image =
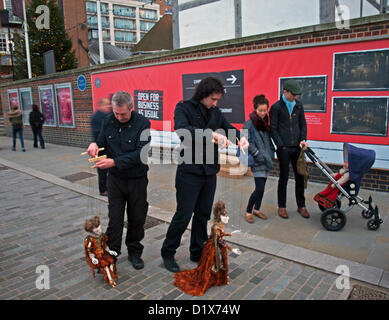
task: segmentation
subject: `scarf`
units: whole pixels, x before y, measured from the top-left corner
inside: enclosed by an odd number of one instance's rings
[[[253,123],[256,129],[258,130],[270,132],[270,127],[268,121],[268,117],[267,113],[263,119],[259,117],[255,111],[249,115],[249,117]]]
[[[285,97],[283,93],[282,98],[286,105],[290,115],[292,114],[293,109],[294,105],[295,107],[296,101],[290,102],[292,101],[288,101]]]

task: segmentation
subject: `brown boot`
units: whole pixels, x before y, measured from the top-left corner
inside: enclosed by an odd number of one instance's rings
[[[310,218],[310,215],[305,207],[301,207],[296,210],[300,213],[300,215],[305,218]]]
[[[249,223],[254,223],[254,219],[252,214],[248,213],[246,213],[245,216],[246,221]]]
[[[265,214],[258,210],[254,209],[252,211],[254,215],[261,219],[266,220],[267,218]]]
[[[281,218],[286,219],[288,219],[288,215],[286,209],[287,208],[278,208],[278,214]]]

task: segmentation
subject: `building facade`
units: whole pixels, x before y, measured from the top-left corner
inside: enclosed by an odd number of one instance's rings
[[[159,1],[151,1],[107,0],[100,1],[101,11],[101,18],[103,33],[103,41],[123,49],[129,49],[135,44],[140,41],[147,32],[153,27],[160,17],[160,5],[153,2],[161,2]],[[88,40],[98,39],[97,1],[93,0],[88,0],[86,3],[86,10],[88,30]]]
[[[0,25],[0,64],[1,68],[0,70],[0,74],[8,74],[12,73],[12,63],[11,48],[13,36],[13,33],[21,30],[22,24],[22,20],[19,18],[13,15],[12,9],[11,0],[0,0],[0,10],[9,10],[9,28],[5,26]],[[4,23],[4,21],[1,22]]]
[[[285,0],[269,1],[247,0],[204,0],[200,1],[186,0],[174,0],[173,5],[173,22],[174,44],[175,49],[250,36],[309,26],[338,21],[340,27],[347,26],[347,22],[351,19],[372,16],[389,11],[389,0]]]

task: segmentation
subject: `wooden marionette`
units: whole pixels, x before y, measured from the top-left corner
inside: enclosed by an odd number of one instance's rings
[[[238,248],[233,249],[227,245],[223,238],[225,236],[231,236],[231,233],[224,233],[224,225],[228,223],[229,219],[224,202],[218,201],[213,208],[214,220],[211,230],[211,234],[203,249],[201,258],[196,268],[191,270],[186,270],[176,273],[174,284],[185,293],[196,296],[201,296],[211,287],[225,284],[229,284],[227,253],[227,249],[238,255],[242,254]]]
[[[99,161],[107,158],[107,155],[103,155],[101,156],[90,157],[88,160],[89,164],[90,163],[98,162]],[[100,148],[99,147],[98,151],[102,151],[106,149],[102,148],[104,147]],[[86,152],[81,153],[81,155],[86,155],[88,154],[87,150]],[[96,168],[95,163],[94,165],[89,168]]]
[[[104,233],[102,233],[102,229],[99,216],[95,216],[94,218],[85,221],[84,229],[91,234],[86,237],[84,241],[86,260],[88,264],[92,271],[93,277],[95,277],[95,269],[100,270],[104,277],[104,281],[113,287],[117,286],[115,280],[118,279],[115,262],[114,258],[111,256],[117,256],[117,252],[113,251],[109,249],[106,243],[108,239],[107,235]]]

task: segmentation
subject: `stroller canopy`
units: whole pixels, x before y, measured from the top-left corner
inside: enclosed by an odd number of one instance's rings
[[[349,167],[350,180],[357,184],[358,190],[362,178],[364,174],[370,170],[375,161],[375,152],[374,150],[359,148],[345,142],[343,147],[344,153],[344,161],[348,161]]]

